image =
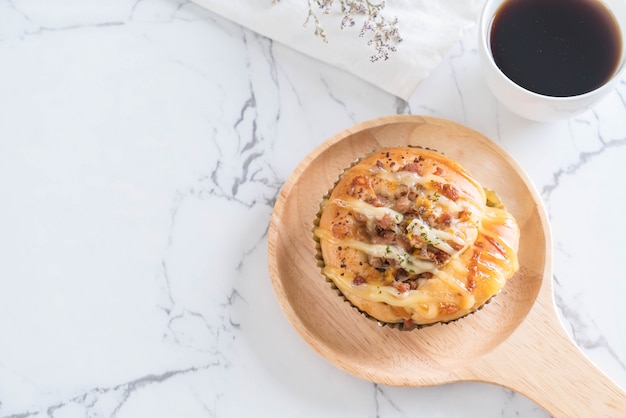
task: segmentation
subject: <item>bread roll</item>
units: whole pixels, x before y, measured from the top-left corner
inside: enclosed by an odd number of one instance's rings
[[[487,198],[487,192],[459,163],[435,151],[414,147],[404,146],[379,150],[365,157],[346,170],[322,204],[315,233],[323,262],[322,272],[356,308],[382,323],[396,324],[405,329],[455,320],[475,311],[497,294],[518,269],[518,254],[519,228],[514,218],[502,205]]]

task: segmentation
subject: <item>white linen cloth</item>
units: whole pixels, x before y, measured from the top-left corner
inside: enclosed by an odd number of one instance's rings
[[[391,21],[397,16],[399,32],[403,40],[397,46],[397,51],[391,53],[388,60],[369,61],[375,53],[374,47],[367,45],[370,32],[363,38],[358,36],[364,20],[357,20],[355,26],[341,29],[342,14],[339,0],[335,0],[331,13],[325,16],[315,2],[311,2],[314,11],[319,18],[328,40],[326,44],[320,36],[315,36],[315,23],[311,20],[304,26],[309,11],[307,0],[283,0],[276,2],[269,0],[192,0],[198,4],[253,31],[308,55],[347,71],[407,101],[419,84],[442,59],[464,32],[476,25],[480,9],[485,0],[388,0],[381,14]]]

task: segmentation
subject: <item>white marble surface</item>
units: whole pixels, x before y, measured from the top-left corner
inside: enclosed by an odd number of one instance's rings
[[[474,32],[465,37],[406,103],[343,72],[320,63],[215,16],[185,1],[161,0],[76,1],[0,0],[0,417],[382,417],[544,417],[546,412],[523,396],[495,386],[475,383],[460,383],[430,388],[400,388],[377,385],[346,375],[315,353],[290,326],[274,298],[267,269],[267,228],[276,195],[297,163],[327,137],[355,123],[382,115],[408,113],[438,116],[468,125],[502,145],[525,167],[545,202],[553,228],[555,293],[560,315],[579,348],[624,389],[626,385],[626,275],[623,268],[626,194],[626,79],[599,107],[573,120],[544,124],[522,120],[495,103],[479,73]]]

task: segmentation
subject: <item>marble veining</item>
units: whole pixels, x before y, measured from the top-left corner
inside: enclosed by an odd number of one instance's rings
[[[67,1],[55,6],[43,2],[0,0],[0,193],[4,198],[0,211],[0,417],[219,417],[260,416],[481,417],[548,416],[540,407],[520,394],[490,384],[458,383],[432,388],[397,388],[366,382],[345,374],[318,356],[292,329],[275,300],[266,265],[268,223],[280,189],[296,165],[323,140],[355,123],[387,114],[421,114],[447,118],[480,131],[508,150],[528,172],[544,202],[553,228],[555,300],[566,329],[583,352],[622,387],[626,387],[625,282],[620,268],[626,224],[621,216],[626,197],[621,185],[626,155],[626,82],[593,110],[571,120],[546,124],[525,121],[506,111],[489,94],[479,72],[474,32],[464,37],[408,101],[400,100],[342,71],[316,61],[214,15],[189,2],[173,0]]]

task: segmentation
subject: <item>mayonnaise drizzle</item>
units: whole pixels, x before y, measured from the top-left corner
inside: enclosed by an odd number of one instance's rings
[[[407,227],[409,234],[422,237],[423,241],[451,255],[460,251],[456,250],[449,244],[445,241],[451,241],[461,247],[461,252],[467,245],[466,241],[452,233],[436,229],[431,227],[419,218],[414,218]]]
[[[404,216],[399,212],[387,207],[378,207],[367,203],[361,200],[352,198],[350,199],[340,199],[338,198],[333,200],[333,203],[342,208],[349,208],[359,213],[364,215],[369,219],[375,219],[379,220],[383,218],[387,215],[397,224],[401,223],[404,219]]]

